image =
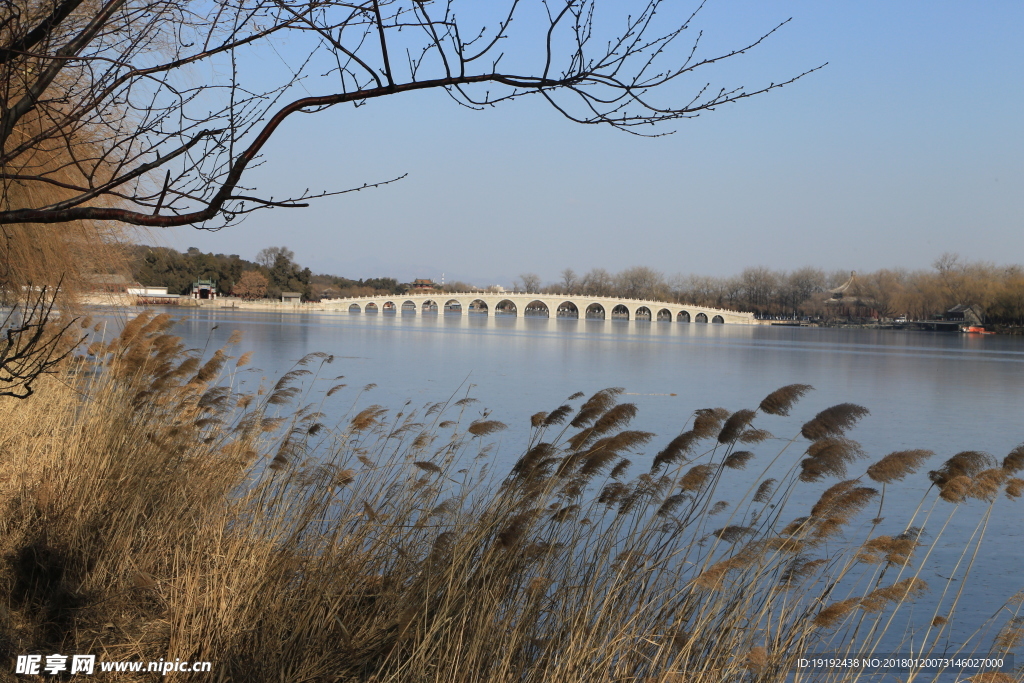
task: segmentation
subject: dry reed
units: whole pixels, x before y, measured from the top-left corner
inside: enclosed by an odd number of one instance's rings
[[[935,454],[931,451],[918,449],[894,452],[887,455],[867,469],[867,475],[873,480],[880,483],[891,483],[902,480],[908,475],[914,473],[926,459]]]
[[[851,403],[843,403],[828,408],[818,413],[815,418],[803,425],[801,433],[804,438],[813,441],[827,437],[841,435],[869,412],[866,408]]]
[[[649,471],[630,478],[630,459],[641,461],[653,434],[629,429],[636,407],[617,403],[618,388],[530,417],[531,444],[501,481],[488,478],[490,451],[484,440],[505,426],[465,401],[393,413],[380,405],[356,406],[335,427],[324,426],[327,395],[309,394],[328,358],[314,355],[264,391],[238,395],[228,347],[203,358],[184,349],[165,317],[146,315],[128,323],[120,337],[93,348],[28,402],[0,402],[0,504],[0,599],[10,615],[0,622],[1,654],[91,652],[106,660],[175,658],[214,661],[216,679],[178,674],[174,680],[295,681],[784,681],[799,653],[834,647],[833,632],[851,649],[883,635],[894,615],[926,589],[919,572],[920,529],[826,547],[822,541],[852,530],[878,492],[860,483],[864,476],[892,486],[920,464],[923,451],[891,453],[860,477],[829,485],[806,515],[785,526],[780,518],[801,478],[800,466],[767,478],[767,467],[743,495],[728,479],[756,460],[754,451],[728,451],[748,430],[754,411],[697,410],[690,428],[658,452]],[[959,454],[931,476],[943,495],[990,500],[1000,487],[1019,495],[1024,483],[1010,478],[1016,459],[997,470],[984,458]],[[823,462],[820,479],[849,471],[859,450],[838,435],[867,411],[853,407],[819,413],[808,453]],[[761,412],[785,415],[809,388],[794,384],[762,401]],[[1018,622],[1005,619],[995,645],[1011,648],[1021,638]],[[905,574],[881,580],[889,566]],[[842,630],[855,621],[870,627]]]
[[[759,406],[760,410],[767,414],[783,416],[787,416],[792,406],[805,394],[814,388],[809,385],[803,384],[793,384],[782,387],[773,392],[763,399]]]

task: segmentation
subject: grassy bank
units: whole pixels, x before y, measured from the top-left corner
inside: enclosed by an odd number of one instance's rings
[[[285,376],[247,394],[238,390],[247,359],[236,344],[201,357],[172,336],[170,316],[143,314],[112,341],[93,341],[88,353],[39,386],[29,401],[0,400],[0,660],[26,654],[96,654],[101,661],[211,661],[213,673],[167,675],[172,680],[238,681],[782,681],[800,655],[813,651],[865,653],[895,643],[940,653],[960,611],[960,588],[980,572],[974,560],[996,497],[1024,493],[1024,446],[1000,460],[971,451],[934,463],[926,451],[899,451],[871,463],[847,433],[867,411],[843,403],[813,416],[791,440],[767,433],[773,415],[786,415],[809,387],[793,384],[763,399],[756,410],[697,409],[674,439],[628,429],[637,409],[613,389],[579,397],[531,418],[529,445],[510,472],[491,471],[489,436],[505,428],[468,398],[395,411],[360,404],[359,392],[332,375],[329,355],[313,354]],[[978,530],[940,586],[926,586],[919,573],[952,514],[978,517]],[[987,632],[957,648],[984,654],[1010,652],[1024,632],[1019,599],[1010,596]],[[929,477],[931,489],[897,533],[881,534],[885,505],[909,478]],[[802,486],[829,483],[821,497],[794,519],[790,503]],[[926,594],[932,607],[905,615],[909,603]],[[856,674],[843,672],[801,680],[857,680]],[[105,680],[152,680],[155,675],[120,673]],[[346,413],[340,424],[325,424],[324,413]],[[1018,680],[1017,675],[992,674],[983,680]]]

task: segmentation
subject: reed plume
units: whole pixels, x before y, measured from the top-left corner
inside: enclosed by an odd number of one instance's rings
[[[1003,469],[1009,474],[1015,474],[1024,468],[1024,444],[1020,444],[1011,451],[1004,459],[1002,465]]]
[[[831,629],[837,626],[843,619],[847,615],[857,608],[860,604],[860,600],[856,598],[847,598],[833,603],[822,609],[815,617],[813,621],[815,625],[821,628]]]
[[[681,491],[699,491],[700,489],[714,473],[714,467],[709,464],[699,464],[689,469],[680,479],[678,485]]]
[[[792,407],[804,394],[813,389],[812,386],[804,384],[793,384],[782,387],[771,393],[763,399],[758,408],[764,413],[781,416],[788,416],[789,411]]]
[[[663,465],[670,464],[683,460],[693,450],[700,438],[696,432],[691,430],[683,433],[676,437],[662,450],[654,457],[651,472],[653,474],[657,473]]]
[[[628,458],[622,458],[613,468],[609,474],[609,477],[613,479],[618,479],[631,467],[632,463]]]
[[[653,433],[635,430],[625,430],[616,435],[598,440],[585,452],[581,456],[580,474],[589,477],[602,470],[620,457],[622,452],[633,449],[646,443],[653,437]]]
[[[884,536],[879,536],[864,543],[859,550],[856,559],[859,561],[871,564],[877,564],[884,561],[888,564],[902,566],[908,564],[915,550],[919,545],[916,536],[900,536],[896,537]]]
[[[543,421],[543,426],[561,425],[573,411],[572,405],[561,405],[550,413]]]
[[[874,590],[860,601],[860,608],[868,612],[879,612],[891,603],[915,599],[927,590],[927,584],[924,580],[914,577],[909,577],[892,585]]]
[[[691,498],[690,494],[678,493],[667,497],[658,508],[656,515],[666,517],[671,516],[674,511],[685,502]]]
[[[514,516],[502,530],[497,534],[496,539],[498,545],[503,548],[508,549],[516,546],[525,535],[532,524],[543,511],[534,508],[522,512]]]
[[[1024,479],[1016,478],[1012,478],[1007,481],[1005,491],[1005,495],[1010,499],[1015,499],[1020,497],[1024,492]]]
[[[381,418],[389,411],[381,405],[372,405],[360,411],[350,422],[350,428],[354,432],[362,432],[380,423]]]
[[[762,646],[758,646],[748,651],[745,656],[745,668],[755,670],[763,669],[769,662],[769,656],[766,649]]]
[[[858,480],[846,480],[836,484],[825,491],[811,509],[811,517],[823,520],[844,524],[848,522],[852,516],[862,510],[879,492],[874,488],[857,486]]]
[[[716,502],[708,509],[708,516],[714,516],[720,514],[724,512],[728,509],[730,505],[728,501],[721,500]]]
[[[945,481],[940,487],[940,497],[948,502],[957,503],[963,502],[971,492],[973,483],[971,477],[964,475],[957,475]]]
[[[724,466],[733,469],[744,469],[748,461],[753,458],[754,454],[749,451],[735,451],[728,455],[723,462]]]
[[[527,480],[547,477],[556,462],[558,450],[553,444],[546,442],[541,442],[529,449],[512,468],[511,475],[513,479],[520,478]]]
[[[991,494],[991,479],[981,483],[981,487],[976,486],[972,478],[986,469],[993,468],[997,465],[995,458],[986,453],[977,451],[962,451],[949,458],[940,469],[929,472],[929,477],[933,484],[939,488],[941,498],[949,502],[958,503],[964,501],[967,497],[976,493],[986,497]]]
[[[776,480],[775,478],[770,478],[763,481],[758,487],[752,500],[759,503],[765,503],[770,502]]]
[[[848,465],[864,454],[860,444],[855,441],[841,437],[824,437],[810,444],[806,452],[808,457],[800,462],[801,469],[800,480],[806,482],[818,481],[826,476],[833,476],[842,477],[846,476]]]
[[[1008,476],[1007,472],[1001,467],[984,470],[973,477],[971,487],[967,496],[981,500],[991,501],[998,495],[1000,487],[1007,480]]]
[[[735,412],[726,419],[722,428],[718,436],[718,443],[731,443],[737,440],[743,431],[755,416],[755,411],[743,409]]]
[[[932,451],[920,449],[892,452],[867,468],[867,475],[873,480],[880,483],[891,483],[902,480],[906,476],[915,472],[925,460],[934,455]]]
[[[730,412],[723,408],[712,408],[710,409],[700,409],[694,412],[693,424],[691,431],[699,438],[705,438],[716,436],[721,430],[724,421],[730,416]]]
[[[625,496],[629,494],[632,488],[629,484],[618,482],[613,482],[606,485],[602,490],[598,497],[598,502],[610,507],[620,502]]]
[[[780,576],[778,584],[781,588],[788,589],[793,587],[800,582],[805,580],[812,576],[819,570],[827,565],[828,560],[822,558],[812,559],[800,555],[793,557],[785,567]],[[792,539],[785,539],[792,542]]]
[[[870,412],[864,407],[849,403],[843,403],[825,409],[817,414],[814,418],[803,425],[801,433],[804,438],[813,441],[831,436],[840,436],[858,421]]]
[[[474,436],[485,436],[506,429],[508,425],[496,420],[476,420],[468,427],[467,431]]]
[[[615,403],[616,397],[625,390],[617,387],[613,387],[600,390],[597,392],[583,404],[577,414],[569,424],[575,428],[580,428],[588,426],[600,416],[610,409]]]
[[[638,411],[636,405],[632,403],[625,403],[616,405],[611,408],[595,422],[592,433],[596,436],[605,434],[611,431],[628,425],[636,415]]]
[[[762,442],[774,438],[772,434],[766,430],[751,428],[747,428],[740,436],[738,440],[740,443],[747,444],[761,443]]]

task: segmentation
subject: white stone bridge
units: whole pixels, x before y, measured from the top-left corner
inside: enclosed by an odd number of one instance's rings
[[[606,319],[664,321],[704,323],[757,324],[752,313],[659,301],[573,295],[474,292],[466,293],[449,293],[431,292],[388,296],[354,297],[322,301],[318,308],[325,310],[347,310],[352,312],[409,314],[414,313],[466,312],[473,314],[497,314],[601,320]]]

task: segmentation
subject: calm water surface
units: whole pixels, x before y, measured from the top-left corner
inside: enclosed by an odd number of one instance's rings
[[[961,450],[984,450],[1000,458],[1024,440],[1024,339],[944,333],[577,320],[475,315],[417,315],[298,313],[260,313],[202,309],[182,312],[178,331],[192,346],[218,348],[235,329],[246,334],[240,350],[254,350],[253,365],[261,370],[245,379],[252,387],[261,377],[276,378],[307,352],[323,351],[336,357],[323,376],[343,375],[353,393],[368,383],[378,385],[359,400],[399,409],[409,398],[415,406],[470,394],[511,428],[501,434],[496,464],[506,469],[515,461],[528,434],[529,415],[556,407],[573,392],[591,393],[612,386],[622,387],[641,412],[632,427],[658,434],[646,456],[632,458],[637,467],[647,467],[656,450],[677,434],[695,409],[704,407],[755,408],[764,396],[784,384],[805,383],[815,387],[786,418],[759,416],[755,424],[788,441],[819,410],[844,401],[863,405],[872,412],[849,435],[862,443],[872,461],[896,449],[923,448],[937,452],[927,470]],[[999,500],[957,615],[954,637],[967,635],[1024,584],[1024,548],[1020,522],[1024,503]],[[922,575],[937,592],[978,521],[985,505],[975,500],[958,513],[949,529],[934,547]],[[887,497],[884,515],[893,522],[875,533],[898,533],[928,485],[923,471],[909,493]],[[803,514],[829,482],[807,485],[791,516]],[[759,458],[776,454],[783,441],[770,441],[753,448]],[[791,448],[784,457],[787,466],[801,456],[802,448]],[[933,608],[923,599],[913,609]],[[936,514],[949,512],[945,503]],[[858,464],[850,476],[863,472]]]

